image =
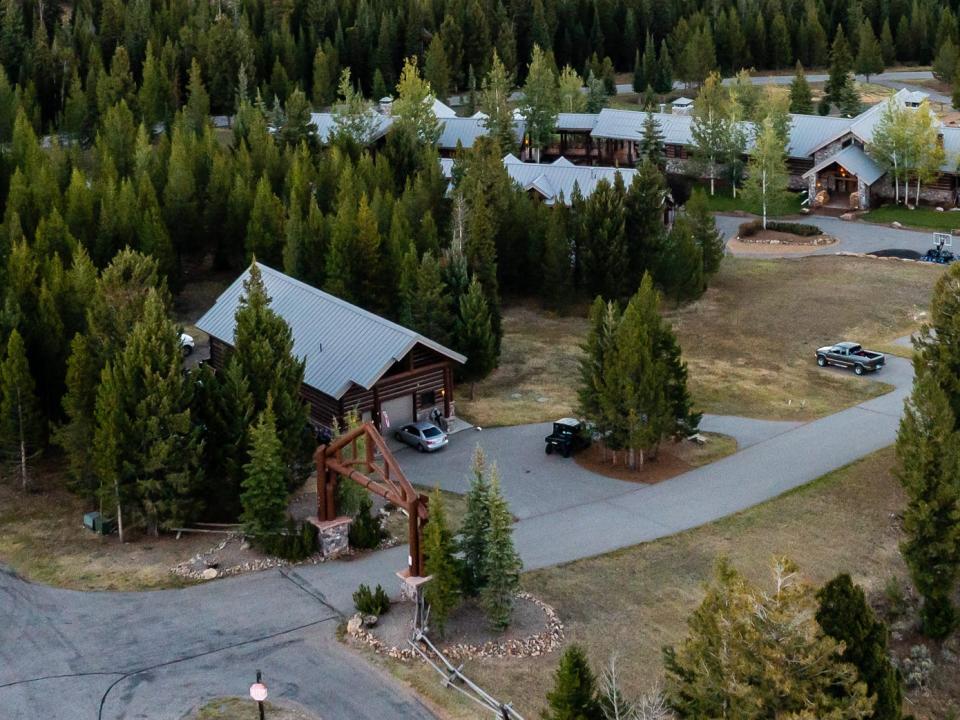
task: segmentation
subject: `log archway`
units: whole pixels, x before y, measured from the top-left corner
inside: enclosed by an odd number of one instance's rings
[[[412,578],[423,576],[422,529],[428,518],[427,497],[418,493],[405,476],[383,438],[371,422],[366,422],[317,449],[314,456],[317,474],[317,516],[319,521],[330,521],[337,518],[336,491],[340,476],[350,479],[370,491],[403,508],[409,515],[408,532],[409,553],[407,575]]]

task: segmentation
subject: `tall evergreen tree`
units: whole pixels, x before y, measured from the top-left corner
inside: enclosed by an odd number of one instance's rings
[[[482,287],[475,275],[471,280],[467,292],[459,298],[458,316],[454,333],[456,339],[455,347],[467,356],[467,362],[461,370],[461,378],[472,383],[486,376],[497,366],[498,354],[496,339],[492,326],[488,304]],[[474,388],[471,384],[471,396]]]
[[[279,266],[282,262],[284,231],[284,208],[282,202],[273,194],[268,178],[264,175],[257,184],[246,232],[246,245],[248,257],[258,257],[270,266]]]
[[[725,240],[723,235],[717,228],[715,218],[709,209],[705,193],[697,188],[692,194],[685,207],[685,213],[692,229],[694,238],[701,249],[703,260],[703,272],[707,278],[718,271],[725,252]]]
[[[855,61],[855,71],[865,76],[868,83],[871,75],[883,72],[884,66],[882,51],[869,19],[864,19],[859,31],[859,39],[857,53]]]
[[[431,339],[442,344],[449,344],[451,335],[451,298],[443,281],[439,262],[428,252],[422,257],[417,273],[413,294],[415,301],[411,303],[411,328]]]
[[[541,296],[546,306],[555,310],[562,310],[568,305],[573,291],[572,262],[572,249],[568,228],[569,210],[561,205],[548,210],[547,215],[547,228],[544,240],[544,248],[542,264]]]
[[[17,330],[13,329],[9,334],[0,370],[0,447],[3,451],[4,459],[17,468],[16,473],[23,491],[28,491],[30,484],[29,463],[41,448],[43,424],[33,378],[30,371],[23,339]]]
[[[268,542],[267,537],[281,531],[286,523],[287,487],[285,480],[286,471],[283,450],[272,405],[272,397],[268,394],[264,408],[250,432],[249,462],[245,465],[241,499],[243,508],[241,517],[245,532],[253,536],[262,544]]]
[[[790,112],[800,114],[813,114],[813,106],[812,93],[801,64],[798,60],[794,78],[790,85]]]
[[[498,141],[501,149],[512,148],[516,143],[515,137],[513,112],[510,102],[510,95],[513,83],[512,77],[494,49],[489,72],[484,78],[480,97],[480,110],[485,114],[484,125],[490,136]]]
[[[487,498],[489,510],[489,526],[486,533],[485,545],[486,553],[483,559],[483,566],[484,585],[481,591],[481,602],[489,623],[496,630],[505,630],[509,625],[511,618],[515,596],[519,586],[519,579],[522,563],[513,545],[512,534],[513,519],[501,491],[499,476],[496,466],[490,468],[490,483]]]
[[[307,429],[307,407],[299,395],[304,373],[304,362],[294,356],[292,332],[286,322],[269,307],[269,300],[259,267],[253,262],[248,278],[244,282],[244,290],[236,313],[235,356],[253,396],[253,412],[258,415],[266,409],[267,397],[271,397],[276,426],[282,449],[288,487],[295,487],[308,458],[310,438]]]
[[[899,720],[902,714],[902,695],[901,682],[898,671],[891,661],[888,648],[888,630],[886,624],[877,618],[867,602],[862,588],[854,584],[848,574],[844,573],[834,578],[818,591],[817,598],[819,605],[816,615],[817,622],[826,634],[844,645],[843,653],[836,659],[853,664],[857,668],[860,680],[866,684],[868,694],[876,698],[871,717],[875,720]]]
[[[436,144],[442,130],[438,119],[433,110],[435,95],[429,84],[420,75],[415,58],[409,58],[404,64],[397,86],[397,98],[393,104],[392,113],[395,119],[395,130],[405,131],[420,143],[429,146]]]
[[[465,593],[472,596],[477,596],[486,584],[484,560],[488,554],[488,536],[490,525],[490,486],[487,476],[488,469],[482,448],[477,444],[472,459],[470,488],[466,496],[466,512],[460,532],[459,548],[463,558],[462,568],[463,574],[462,588]]]
[[[638,165],[644,158],[657,166],[662,166],[665,160],[665,137],[661,129],[659,121],[655,117],[652,112],[648,112],[644,120],[642,137],[638,147]]]
[[[620,321],[620,313],[614,302],[605,302],[602,297],[597,296],[591,306],[589,317],[590,329],[581,348],[583,351],[579,369],[580,375],[580,384],[578,390],[578,412],[588,419],[596,420],[602,416],[605,385],[605,369],[615,350],[615,333]]]
[[[448,525],[442,496],[439,489],[435,489],[430,498],[430,517],[423,534],[423,546],[425,565],[425,573],[433,578],[424,591],[424,598],[430,609],[430,625],[442,636],[450,613],[460,602],[460,571],[457,560],[454,554],[455,546],[453,535]]]
[[[829,74],[825,85],[823,102],[839,106],[849,95],[853,87],[853,79],[851,73],[853,65],[850,49],[842,26],[838,26],[831,49]]]

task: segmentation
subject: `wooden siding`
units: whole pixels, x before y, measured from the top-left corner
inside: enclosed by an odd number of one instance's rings
[[[332,428],[333,419],[341,417],[341,413],[355,409],[361,414],[375,412],[375,404],[405,396],[410,396],[414,413],[423,408],[420,404],[420,394],[426,392],[436,392],[436,405],[442,404],[445,391],[452,394],[452,380],[449,388],[444,385],[452,362],[432,349],[419,344],[399,362],[395,363],[370,391],[354,385],[340,401],[306,384],[301,384],[300,397],[310,406],[310,419],[314,424]],[[211,335],[210,342],[211,353],[209,363],[217,370],[223,370],[233,347]]]

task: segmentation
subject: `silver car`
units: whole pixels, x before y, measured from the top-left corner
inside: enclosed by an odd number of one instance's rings
[[[448,444],[447,434],[435,425],[429,422],[416,422],[401,427],[395,434],[396,439],[412,447],[416,448],[421,452],[432,452],[440,449]]]

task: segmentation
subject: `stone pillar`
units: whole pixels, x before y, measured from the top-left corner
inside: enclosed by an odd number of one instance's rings
[[[339,517],[329,521],[320,521],[316,517],[312,517],[308,520],[318,528],[319,551],[322,557],[327,558],[335,557],[346,551],[349,546],[348,536],[352,518],[348,517]]]

